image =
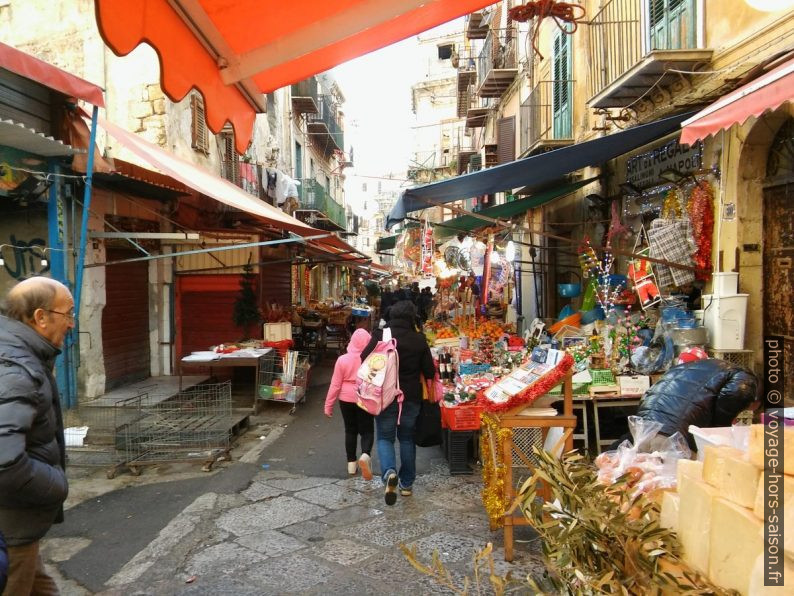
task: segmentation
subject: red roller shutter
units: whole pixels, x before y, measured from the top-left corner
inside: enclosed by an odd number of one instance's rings
[[[276,303],[288,308],[291,304],[291,264],[287,263],[281,264],[265,265],[263,269],[262,290],[261,294],[263,303]]]
[[[148,378],[150,373],[149,304],[148,261],[106,266],[106,304],[102,314],[102,340],[106,381],[106,390]],[[107,262],[139,256],[139,253],[116,249],[107,249]]]
[[[219,343],[239,340],[244,332],[232,322],[233,305],[240,291],[240,275],[186,275],[177,277],[176,300],[176,326],[177,330],[176,347],[177,358],[180,358],[194,351],[201,351]]]

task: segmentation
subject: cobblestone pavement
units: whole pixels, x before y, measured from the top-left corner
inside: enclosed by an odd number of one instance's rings
[[[253,595],[282,594],[451,594],[455,593],[412,567],[398,545],[416,546],[420,561],[427,563],[435,550],[460,589],[466,575],[473,579],[473,554],[490,541],[501,542],[501,532],[491,533],[479,497],[480,484],[478,476],[451,476],[441,463],[417,479],[413,497],[401,497],[393,508],[383,504],[381,480],[345,479],[300,476],[282,472],[262,470],[246,490],[234,495],[207,493],[198,498],[161,531],[159,536],[109,580],[106,594]],[[518,546],[515,562],[505,563],[501,547],[495,548],[494,557],[497,573],[511,572],[515,578],[544,572],[535,540]],[[516,593],[530,593],[526,587],[517,586]]]

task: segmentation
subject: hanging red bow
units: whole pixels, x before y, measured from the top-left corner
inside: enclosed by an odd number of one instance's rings
[[[555,0],[535,0],[514,7],[508,10],[508,14],[511,20],[518,22],[526,22],[532,19],[539,19],[535,25],[532,34],[532,46],[542,60],[544,58],[538,48],[537,41],[539,30],[539,22],[546,17],[552,17],[560,29],[567,34],[573,34],[577,29],[579,23],[583,21],[585,14],[585,10],[583,6],[566,2],[559,2]],[[570,23],[574,26],[570,30],[560,23]]]

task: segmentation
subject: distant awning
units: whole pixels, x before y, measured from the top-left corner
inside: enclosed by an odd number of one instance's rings
[[[597,166],[679,129],[681,122],[691,116],[690,112],[631,128],[600,138],[551,151],[442,181],[408,189],[401,196],[388,216],[386,224],[387,230],[406,218],[407,214],[439,204],[517,188],[529,185],[537,186],[558,180],[565,175],[588,166]]]
[[[57,157],[73,155],[80,152],[80,150],[35,130],[27,127],[23,124],[8,120],[0,120],[0,140],[4,146],[12,147],[21,151],[44,157]]]
[[[103,90],[96,85],[6,44],[0,42],[0,67],[52,89],[66,96],[82,100],[98,107],[104,107]]]
[[[794,59],[792,59],[755,80],[740,87],[685,121],[681,124],[683,131],[680,139],[681,143],[692,144],[722,130],[729,128],[735,124],[742,124],[751,117],[758,117],[766,111],[776,109],[785,102],[794,98]]]
[[[395,248],[397,239],[399,235],[392,235],[390,236],[385,236],[378,239],[376,243],[376,252],[383,252],[388,250],[392,250]]]
[[[263,94],[328,70],[341,63],[397,42],[492,4],[496,0],[303,0],[299,3],[270,0],[96,0],[95,11],[99,30],[106,44],[118,55],[127,55],[143,42],[151,45],[157,53],[161,67],[160,77],[162,89],[171,100],[180,102],[193,87],[204,96],[207,125],[217,134],[227,121],[233,125],[238,153],[244,153],[251,138],[255,113],[264,111]]]
[[[486,208],[477,213],[480,215],[496,219],[505,219],[524,213],[530,209],[539,207],[556,199],[571,193],[598,179],[597,176],[589,179],[561,185],[553,189],[538,193],[530,197]],[[454,234],[460,231],[468,232],[483,227],[493,225],[488,222],[472,215],[465,215],[442,222],[436,229],[436,233],[440,236],[446,236]]]

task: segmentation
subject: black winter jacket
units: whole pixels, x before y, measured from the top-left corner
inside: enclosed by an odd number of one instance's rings
[[[426,379],[432,379],[435,374],[435,366],[425,335],[414,330],[413,325],[407,321],[400,319],[390,320],[389,327],[393,337],[396,341],[399,360],[399,375],[400,387],[404,394],[404,400],[421,401],[422,393],[420,373],[424,374]],[[378,329],[373,332],[371,340],[361,355],[362,361],[369,355],[383,336],[382,330]]]
[[[672,368],[646,392],[639,407],[638,415],[643,418],[663,423],[662,433],[669,436],[679,431],[686,437],[692,450],[696,449],[694,439],[688,432],[689,425],[704,427],[729,426],[737,415],[744,410],[756,399],[758,388],[757,379],[752,373],[725,360],[706,359],[686,363]]]
[[[69,493],[65,472],[65,452],[62,419],[58,391],[52,372],[55,357],[61,352],[28,326],[0,315],[0,528],[10,546],[24,545],[42,538],[54,522],[62,521],[62,505]]]

